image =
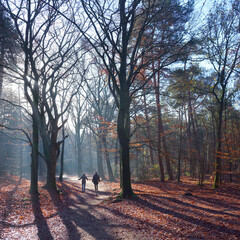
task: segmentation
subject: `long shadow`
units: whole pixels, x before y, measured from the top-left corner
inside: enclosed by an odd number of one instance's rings
[[[21,182],[21,178],[17,183],[17,184],[13,190],[9,192],[6,201],[8,204],[5,209],[6,209],[3,214],[3,218],[1,222],[3,226],[9,227],[20,228],[35,225],[35,223],[38,229],[38,236],[40,240],[43,240],[48,239],[50,240],[54,238],[51,235],[50,231],[42,213],[38,196],[36,195],[32,195],[31,197],[33,213],[34,213],[35,221],[34,223],[28,224],[18,225],[5,222],[5,220],[12,211],[12,206],[14,206],[13,201],[13,195],[17,190]],[[0,240],[1,238],[1,233],[0,235]]]
[[[223,185],[221,188],[217,189],[215,189],[207,187],[206,188],[196,185],[192,185],[185,182],[176,183],[172,182],[169,182],[170,185],[169,186],[156,180],[157,181],[153,181],[139,182],[140,184],[152,187],[155,187],[164,191],[167,190],[171,190],[172,188],[171,184],[173,184],[175,189],[183,190],[190,190],[194,192],[195,190],[202,189],[207,192],[215,193],[219,195],[229,197],[229,192],[232,196],[233,194],[235,199],[240,199],[240,191],[236,191],[236,189],[232,186],[227,186]],[[227,188],[227,191],[225,191],[225,188]]]
[[[235,206],[233,206],[232,202],[230,206],[229,203],[227,203],[221,200],[213,198],[209,198],[198,196],[193,196],[197,199],[201,201],[203,201],[209,204],[210,203],[214,205],[218,205],[220,207],[224,207],[224,206],[226,207],[227,205],[227,208],[231,208],[232,209],[240,212],[240,208]]]
[[[227,204],[223,201],[219,199],[215,198],[206,198],[196,195],[193,194],[192,198],[193,197],[199,200],[204,201],[208,204],[210,203],[216,206],[217,205],[221,207],[222,207]],[[198,186],[191,186],[186,183],[180,183],[179,188],[183,190],[186,188],[192,188],[194,192],[194,188],[198,188]],[[217,189],[217,194],[225,196],[229,196],[228,193],[222,193],[220,188],[220,190]],[[228,207],[231,208],[232,208],[235,210],[240,211],[240,208],[235,206],[232,205],[234,204],[229,205],[228,203]],[[158,184],[157,180],[154,185],[154,187],[155,187],[162,190],[161,185],[162,187],[161,183]],[[142,185],[151,186],[152,186],[152,184],[151,182],[147,182],[145,183],[141,183]],[[240,192],[238,196],[235,192],[237,200],[240,195]],[[206,191],[211,191],[214,189],[206,189]],[[164,186],[164,190],[166,187],[167,186]],[[137,190],[140,192],[141,192],[141,190]],[[168,189],[170,189],[169,186]],[[143,194],[146,195],[148,194]]]
[[[88,209],[82,208],[80,207],[67,196],[69,195],[64,195],[65,201],[72,203],[72,205],[68,206],[61,200],[60,195],[52,192],[50,192],[51,198],[57,209],[58,213],[67,229],[69,237],[69,239],[81,239],[81,235],[78,231],[78,227],[82,229],[90,235],[97,239],[114,239],[105,229],[105,223],[98,219],[89,212]],[[80,203],[86,206],[86,208],[90,207],[89,203],[87,203],[85,199],[78,194],[74,193],[69,186],[64,183],[61,183],[64,189],[71,193],[75,194],[77,198]],[[91,222],[90,226],[87,222]],[[94,228],[94,232],[90,230]],[[70,206],[73,208],[71,210]]]
[[[179,234],[182,234],[180,233],[176,234],[175,232],[163,226],[161,226],[157,224],[151,223],[141,219],[119,212],[118,211],[113,209],[110,209],[106,206],[101,206],[103,205],[97,207],[104,209],[106,212],[107,210],[109,211],[115,215],[124,219],[129,219],[131,223],[133,221],[134,221],[146,226],[147,226],[147,228],[151,227],[158,231],[162,231],[170,233],[173,235],[177,236],[175,237],[180,237]],[[128,226],[124,225],[119,227],[127,228],[127,227],[131,229],[131,228],[137,231],[142,230],[140,229],[130,225]],[[78,196],[80,195],[72,191],[72,193],[80,200],[78,201],[82,203],[82,197]],[[110,223],[108,223],[108,227],[113,226],[114,228],[114,225]],[[105,195],[112,194],[109,192],[104,192]],[[87,190],[87,192],[92,192],[96,193],[92,190]],[[80,211],[81,213],[82,209],[78,208],[76,209]],[[181,237],[184,237],[183,234]],[[86,193],[84,194],[88,194],[90,193]],[[166,208],[165,210],[167,211]],[[67,185],[66,187],[68,187]],[[92,194],[91,195],[92,197]],[[101,223],[102,225],[102,222]]]
[[[228,227],[222,226],[203,220],[201,220],[197,218],[185,215],[181,213],[179,213],[173,210],[169,210],[151,203],[147,201],[140,198],[136,202],[141,205],[153,210],[156,210],[164,214],[170,215],[181,220],[183,220],[196,225],[213,230],[213,229],[219,232],[226,233],[229,235],[234,235],[238,237],[240,237],[240,231],[238,230],[232,229]]]
[[[16,185],[13,190],[9,191],[7,195],[6,201],[7,205],[5,206],[2,216],[2,221],[1,219],[2,224],[3,226],[7,218],[12,211],[14,205],[13,202],[14,197],[13,197],[15,192],[16,192],[21,182],[21,179],[19,179],[16,183]],[[0,240],[1,238],[2,232],[1,227],[0,225]]]
[[[233,219],[225,218],[225,215],[228,216],[239,219],[239,215],[234,214],[227,212],[226,212],[223,210],[217,210],[206,208],[200,207],[190,203],[183,202],[177,199],[169,197],[149,196],[148,195],[148,199],[152,199],[150,200],[155,201],[162,203],[160,204],[163,205],[169,208],[174,208],[175,211],[182,211],[182,207],[184,206],[188,214],[189,213],[190,214],[191,213],[195,215],[197,214],[198,217],[202,217],[201,216],[205,218],[208,217],[206,214],[213,214],[216,216],[211,216],[212,220],[214,217],[218,222],[220,221],[225,222],[232,225],[236,225],[236,223],[235,219]],[[178,206],[171,206],[170,203],[172,202],[178,204]],[[193,210],[195,209],[199,210],[202,212],[197,212]],[[192,197],[190,198],[197,201],[197,200]]]
[[[219,188],[214,190],[215,191],[220,195],[229,197],[229,192],[233,197],[233,194],[235,198],[240,199],[240,192],[239,188],[237,191],[233,186],[229,185],[231,186],[224,186],[223,184],[223,186]],[[225,188],[227,189],[225,192]]]
[[[141,228],[132,226],[132,222],[134,221],[142,225],[146,226],[146,228],[144,228],[144,233],[146,230],[147,229],[152,228],[157,231],[163,231],[176,236],[177,237],[179,237],[179,234],[177,234],[173,231],[165,227],[158,224],[153,223],[149,222],[147,222],[143,219],[122,213],[117,210],[113,209],[109,209],[108,206],[104,205],[106,206],[98,206],[103,209],[105,210],[103,211],[108,211],[119,217],[123,219],[130,220],[131,225],[127,226],[137,231],[141,230]],[[125,227],[127,227],[126,225],[125,223]],[[183,235],[182,237],[184,237]]]
[[[162,201],[163,199],[169,202],[170,201],[174,203],[178,204],[182,206],[199,210],[209,213],[220,215],[224,214],[229,216],[236,217],[240,217],[237,215],[225,212],[221,210],[217,210],[206,208],[201,207],[196,205],[190,204],[192,203],[185,202],[175,198],[162,196],[148,196],[148,198],[153,200],[160,201],[162,203],[163,203]],[[199,197],[191,197],[191,199],[195,200],[196,202]],[[223,205],[220,206],[223,207]],[[232,208],[231,205],[230,207]]]
[[[40,203],[38,195],[33,194],[31,197],[32,205],[32,207],[35,219],[34,223],[36,224],[38,231],[38,236],[40,240],[44,240],[48,239],[49,240],[53,239],[53,238],[51,234],[50,230],[44,217],[40,206]]]
[[[95,190],[88,189],[87,192],[92,194],[94,197],[97,193],[97,195],[110,196],[113,194],[110,192],[98,190],[96,193]]]

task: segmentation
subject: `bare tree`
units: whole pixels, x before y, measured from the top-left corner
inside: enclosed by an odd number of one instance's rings
[[[45,187],[51,190],[56,190],[56,182],[55,173],[57,160],[60,146],[65,139],[58,140],[58,133],[67,120],[66,118],[61,123],[61,118],[69,108],[73,96],[77,93],[80,86],[75,77],[76,73],[74,67],[79,59],[80,52],[78,44],[80,36],[75,34],[71,29],[71,23],[60,17],[58,13],[54,8],[50,8],[48,4],[43,1],[35,1],[23,0],[21,1],[4,1],[6,10],[14,22],[17,31],[24,56],[24,62],[19,62],[15,69],[9,69],[18,73],[18,78],[23,80],[24,84],[24,93],[28,102],[32,108],[33,131],[32,164],[31,163],[32,173],[32,178],[30,192],[37,192],[38,147],[39,132],[43,143],[44,157],[47,168],[47,181]],[[61,7],[61,2],[55,1],[50,1],[58,11]],[[61,98],[59,96],[62,92],[66,92],[64,104],[60,107]]]
[[[213,66],[215,76],[213,80],[212,93],[215,97],[218,107],[217,130],[217,143],[215,163],[215,174],[214,187],[218,189],[221,180],[222,145],[223,136],[222,133],[223,115],[228,99],[232,96],[233,92],[229,85],[232,80],[234,80],[235,71],[240,59],[240,43],[238,39],[239,37],[239,13],[235,8],[237,3],[227,4],[224,2],[220,4],[215,3],[216,7],[209,13],[207,24],[203,31],[204,45],[204,50],[205,48],[207,58]]]
[[[98,68],[92,68],[92,79],[89,81],[85,81],[87,90],[86,95],[86,99],[92,110],[90,115],[88,117],[88,125],[95,134],[96,139],[99,150],[104,153],[105,158],[108,172],[109,180],[111,181],[115,181],[112,168],[110,161],[109,147],[108,138],[108,130],[110,130],[113,120],[116,115],[116,105],[110,91],[106,86],[106,82],[104,82],[104,76],[106,79],[106,75],[102,73],[103,70],[101,64],[96,61],[94,65]],[[98,172],[104,179],[105,177],[103,171],[101,160],[99,160]],[[100,158],[100,151],[99,156]]]
[[[154,73],[149,71],[148,76],[144,82],[137,81],[138,76],[141,74],[141,70],[150,66],[153,60],[162,59],[160,66],[161,68],[173,61],[170,56],[172,56],[170,49],[175,50],[174,56],[179,56],[179,47],[183,39],[180,35],[174,39],[169,46],[164,48],[162,54],[148,55],[155,49],[160,48],[162,38],[155,34],[154,42],[146,41],[146,31],[152,31],[150,27],[157,16],[165,11],[171,11],[167,1],[143,1],[137,0],[127,1],[123,0],[115,1],[89,1],[81,0],[83,12],[78,9],[80,17],[75,12],[74,17],[68,20],[74,22],[79,31],[84,35],[88,45],[94,49],[97,55],[101,58],[108,73],[108,85],[115,99],[118,108],[117,131],[120,144],[121,172],[122,191],[121,195],[125,198],[132,196],[133,192],[131,187],[129,157],[130,127],[130,108],[132,96],[137,93],[139,89],[143,88],[147,82],[158,69],[154,69]],[[187,11],[178,14],[178,18],[183,18]],[[148,56],[144,62],[140,61],[144,56]],[[81,26],[84,21],[86,27]],[[167,13],[163,15],[167,18]],[[169,30],[170,28],[170,18],[169,20]],[[164,38],[167,44],[167,38]]]

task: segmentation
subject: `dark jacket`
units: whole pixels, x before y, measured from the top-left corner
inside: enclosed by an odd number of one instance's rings
[[[96,185],[100,182],[100,178],[98,174],[96,172],[93,177],[92,182]]]
[[[80,179],[79,177],[79,180],[82,179],[82,184],[86,184],[86,180],[88,180],[88,179],[84,173]]]

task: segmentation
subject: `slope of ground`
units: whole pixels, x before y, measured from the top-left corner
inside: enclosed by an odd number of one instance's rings
[[[240,190],[238,185],[225,185],[217,190],[212,189],[211,185],[207,184],[203,187],[198,187],[194,181],[187,180],[182,183],[171,182],[161,183],[157,181],[150,181],[143,183],[133,183],[133,188],[138,197],[134,200],[112,201],[114,194],[119,193],[119,183],[100,182],[98,196],[93,190],[93,184],[88,180],[86,192],[82,194],[80,182],[75,179],[67,179],[63,182],[57,184],[62,193],[56,195],[40,188],[40,197],[33,197],[28,194],[29,186],[29,181],[23,178],[20,182],[17,178],[6,179],[0,179],[1,188],[0,193],[0,239],[61,239],[65,240],[84,239],[204,239],[240,239]],[[190,192],[190,196],[186,196],[185,192]]]

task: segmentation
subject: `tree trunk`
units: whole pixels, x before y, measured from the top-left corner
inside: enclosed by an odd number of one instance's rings
[[[163,165],[162,159],[161,148],[161,116],[160,102],[159,91],[159,86],[157,84],[156,78],[154,75],[154,82],[155,94],[157,107],[158,125],[158,144],[157,148],[158,152],[158,159],[160,170],[160,178],[161,182],[163,182],[165,181],[165,177]]]
[[[115,177],[119,177],[120,173],[119,175],[120,168],[119,163],[119,146],[118,139],[116,139],[116,141],[115,150],[116,150],[114,158],[115,160],[115,164],[114,173]]]
[[[149,142],[150,158],[151,165],[154,165],[153,151],[152,144],[152,139],[150,126],[148,112],[146,101],[145,88],[144,90],[144,108],[145,116],[147,123],[147,131]]]
[[[164,133],[163,123],[162,118],[161,106],[160,101],[160,82],[160,73],[158,70],[158,81],[156,86],[155,89],[157,91],[156,96],[158,98],[157,102],[158,112],[159,128],[161,135],[163,148],[163,152],[166,163],[167,171],[169,179],[169,180],[173,180],[173,175],[170,160],[168,149],[165,136]]]
[[[214,188],[218,188],[221,182],[221,162],[222,144],[222,126],[223,108],[223,98],[222,101],[220,103],[219,112],[219,116],[217,130],[217,149],[215,161],[215,175],[214,184]]]
[[[163,164],[162,160],[161,147],[161,135],[159,129],[158,131],[158,145],[157,149],[158,153],[158,159],[160,171],[160,178],[161,182],[164,182],[165,181],[165,177]]]
[[[187,147],[189,166],[190,164],[189,168],[190,174],[192,178],[195,178],[195,169],[196,163],[193,157],[192,135],[191,126],[191,122],[190,113],[188,110],[188,115],[187,132]]]
[[[77,166],[78,172],[78,177],[81,177],[83,172],[82,165],[82,164],[81,149],[79,145],[77,148],[77,164],[78,168]]]
[[[20,143],[19,142],[20,148],[20,158],[19,167],[20,171],[19,173],[20,181],[22,179],[23,169],[23,150],[24,146]]]
[[[65,141],[62,142],[61,154],[60,167],[60,171],[59,180],[62,181],[63,179],[64,163],[64,155],[65,145]],[[62,126],[62,136],[64,140],[65,134],[65,128],[66,127]]]
[[[179,119],[180,125],[179,144],[179,149],[178,160],[178,164],[177,179],[179,183],[181,180],[181,163],[182,147],[182,120],[181,111],[179,108]]]
[[[104,132],[102,137],[104,149],[105,158],[107,166],[109,178],[109,181],[115,181],[115,178],[114,178],[112,169],[110,161],[109,154],[107,147],[107,145],[106,136]]]
[[[38,109],[39,96],[38,92],[39,94],[38,88],[36,82],[35,82],[34,86],[33,97],[32,110],[33,108],[32,121],[33,121],[32,128],[33,133],[32,134],[32,153],[31,155],[32,159],[31,166],[31,180],[30,191],[28,191],[32,194],[38,194],[38,161],[39,141],[39,131],[38,116],[37,107]]]
[[[46,189],[52,191],[57,191],[56,178],[56,154],[52,153],[54,154],[51,154],[51,160],[46,162],[47,168],[47,181],[44,187]]]
[[[42,135],[43,144],[45,160],[47,168],[47,181],[44,187],[46,189],[50,191],[57,191],[56,178],[56,166],[58,153],[60,149],[60,144],[57,143],[57,139],[58,131],[57,122],[53,121],[55,122],[51,124],[52,126],[52,131],[50,139],[49,138],[44,132]]]
[[[117,122],[117,128],[118,136],[120,144],[120,156],[121,168],[122,174],[121,172],[120,176],[122,179],[122,190],[121,194],[123,198],[133,197],[133,192],[131,186],[131,180],[129,151],[130,133],[130,117],[129,113],[130,101],[128,90],[123,88],[121,89],[120,100],[120,104]]]
[[[4,58],[5,52],[4,45],[3,43],[1,47],[0,60],[0,98],[2,95],[3,82],[4,68]]]
[[[91,137],[91,133],[90,131],[89,138],[89,157],[90,161],[89,159],[90,163],[90,171],[93,172],[93,164],[92,149],[92,142]]]
[[[38,126],[37,124],[34,116],[32,116],[33,123],[32,128],[33,133],[32,136],[32,145],[31,162],[31,180],[29,193],[32,194],[38,194],[38,142],[39,144],[38,136],[39,132],[38,131]]]
[[[104,173],[102,158],[102,144],[101,139],[98,138],[96,141],[97,141],[97,156],[98,172],[100,176],[101,176],[103,180],[106,180]]]
[[[192,124],[193,135],[194,137],[194,144],[196,152],[196,157],[198,161],[199,167],[199,184],[202,184],[204,179],[204,164],[203,160],[201,156],[201,153],[199,141],[199,137],[197,133],[197,130],[194,117],[193,115],[193,111],[192,107],[190,91],[188,93],[188,107],[190,122],[190,126],[189,124],[190,128]]]

